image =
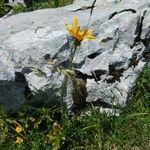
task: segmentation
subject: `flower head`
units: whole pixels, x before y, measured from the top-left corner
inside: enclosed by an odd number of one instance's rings
[[[18,133],[22,131],[23,129],[19,126],[17,126],[15,130],[17,131],[15,132],[19,132]]]
[[[59,124],[58,125],[58,121],[55,121],[53,124],[53,130],[56,134],[56,132],[60,132],[61,128]]]
[[[17,144],[21,144],[23,141],[23,139],[19,137],[17,137],[16,142]]]
[[[66,27],[72,37],[73,37],[79,42],[80,42],[84,39],[88,38],[89,39],[96,39],[96,37],[92,35],[93,31],[92,29],[86,29],[82,31],[80,31],[80,27],[78,21],[78,17],[76,16],[74,17],[74,21],[73,25],[69,23],[66,23]]]

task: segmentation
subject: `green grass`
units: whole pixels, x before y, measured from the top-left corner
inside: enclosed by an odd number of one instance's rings
[[[32,4],[24,5],[20,3],[19,2],[16,6],[12,7],[8,5],[7,0],[0,0],[0,17],[5,16],[3,15],[7,14],[12,8],[14,13],[15,14],[23,12],[33,11],[38,9],[51,8],[61,7],[69,4],[73,3],[74,0],[32,0]]]
[[[11,7],[7,5],[7,4],[6,0],[0,0],[0,17],[2,17],[3,16],[11,10]]]
[[[17,4],[13,9],[13,10],[15,14],[18,13],[22,12],[33,11],[38,9],[51,8],[61,7],[69,4],[73,3],[73,0],[33,0],[32,3],[33,4],[30,4],[26,6],[25,6],[21,4]]]
[[[49,108],[36,108],[29,106],[24,106],[18,113],[11,115],[5,113],[1,109],[0,116],[0,149],[7,150],[24,150],[28,149],[35,150],[58,150],[56,149],[65,150],[118,150],[150,150],[150,90],[150,85],[147,83],[150,83],[150,67],[146,66],[142,74],[137,83],[136,92],[133,97],[129,100],[127,107],[122,110],[119,117],[109,116],[103,112],[103,114],[99,112],[99,108],[91,106],[82,111],[82,115],[78,115],[70,118],[65,114],[61,114],[61,110],[52,110]],[[24,130],[19,134],[15,131],[15,127],[18,126],[18,122]],[[17,145],[15,142],[17,136],[18,136],[24,139],[23,143]],[[55,127],[54,124],[56,120],[59,122]],[[85,115],[87,111],[91,112],[89,115]]]

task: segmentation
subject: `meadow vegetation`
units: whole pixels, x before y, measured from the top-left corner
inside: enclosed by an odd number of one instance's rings
[[[50,8],[54,8],[63,6],[73,3],[73,0],[32,0],[32,3],[27,3],[27,5],[22,5],[24,4],[18,3],[18,4],[14,6],[10,6],[7,1],[8,0],[0,0],[0,17],[4,16],[6,14],[11,10],[13,10],[14,15],[15,14],[23,12],[32,11],[39,9]]]
[[[66,109],[58,108],[51,108],[40,106],[42,107],[36,107],[32,106],[27,103],[16,113],[11,114],[6,112],[1,107],[0,112],[0,149],[5,150],[25,150],[29,149],[34,150],[149,150],[150,148],[150,80],[150,67],[146,65],[141,75],[137,81],[135,89],[135,93],[131,95],[129,99],[125,108],[120,108],[120,112],[121,112],[119,116],[111,115],[106,114],[108,113],[100,113],[100,107],[96,107],[91,104],[85,108],[77,115],[70,117],[66,111],[63,111]],[[73,0],[65,0],[54,2],[46,0],[39,0],[37,4],[33,2],[32,6],[28,8],[19,4],[14,8],[15,12],[29,11],[41,8],[52,7],[56,7],[71,3]],[[69,31],[74,35],[73,26],[67,25]],[[78,37],[80,42],[84,37],[80,36],[83,33],[79,31]],[[71,62],[73,59],[74,52],[72,56]],[[92,38],[94,37],[88,36]],[[84,31],[87,32],[88,30]]]
[[[50,149],[55,150],[59,149],[66,150],[89,150],[98,150],[96,149],[105,150],[113,149],[116,150],[149,150],[150,148],[150,94],[150,79],[149,75],[150,73],[150,69],[147,65],[137,82],[136,87],[136,91],[133,97],[131,97],[126,107],[121,110],[121,114],[117,117],[118,116],[109,116],[105,113],[100,113],[99,107],[90,106],[82,110],[81,114],[71,117],[70,117],[60,109],[54,109],[42,107],[40,108],[36,108],[27,104],[16,113],[11,115],[5,113],[1,108],[0,115],[0,149],[7,149],[5,150],[14,149],[18,150],[23,149],[41,149],[46,150]],[[17,141],[16,137],[20,137],[23,139],[21,143],[16,143]],[[23,129],[21,132],[17,132],[16,129],[18,126]]]
[[[32,0],[32,3],[26,4],[28,5],[17,4],[17,5],[13,7],[13,11],[15,14],[18,13],[22,12],[33,11],[39,9],[50,8],[54,8],[63,6],[73,3],[73,0]]]
[[[0,17],[2,17],[3,16],[11,10],[11,6],[9,6],[6,1],[7,0],[0,0]]]

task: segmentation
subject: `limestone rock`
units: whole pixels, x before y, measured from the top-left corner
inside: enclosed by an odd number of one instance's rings
[[[55,69],[60,66],[65,67],[69,59],[71,47],[71,40],[65,28],[65,22],[72,22],[74,16],[78,16],[82,28],[90,27],[95,30],[94,33],[97,38],[95,41],[83,40],[80,47],[78,49],[74,59],[75,69],[79,76],[79,78],[84,78],[88,94],[86,101],[90,102],[100,100],[112,105],[118,105],[125,106],[130,92],[134,89],[135,82],[146,63],[145,54],[149,54],[150,48],[149,39],[150,41],[150,7],[149,0],[132,0],[104,0],[106,1],[97,0],[93,4],[94,0],[77,0],[71,5],[53,9],[48,9],[38,10],[31,12],[21,13],[7,18],[0,21],[0,80],[13,81],[15,80],[15,72],[21,72],[25,77],[28,86],[37,99],[36,95],[38,91],[49,92],[48,97],[50,98],[38,98],[38,101],[50,102],[59,101],[60,97],[59,90],[63,81],[63,76],[49,67],[54,66]],[[71,88],[69,88],[66,98],[71,94]],[[21,103],[26,100],[21,95],[20,100]],[[71,99],[68,99],[71,101],[66,101],[67,103],[72,104]],[[10,105],[10,109],[15,106]]]

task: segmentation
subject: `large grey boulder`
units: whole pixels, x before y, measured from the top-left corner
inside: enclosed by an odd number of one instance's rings
[[[74,16],[78,16],[82,28],[89,27],[95,30],[94,34],[96,35],[97,39],[93,41],[89,40],[83,40],[75,55],[74,62],[77,77],[85,81],[85,87],[88,94],[86,96],[86,101],[90,102],[95,101],[100,101],[112,105],[118,105],[125,106],[129,95],[134,89],[135,83],[146,62],[145,53],[149,55],[150,47],[149,41],[150,39],[150,5],[149,0],[145,0],[141,1],[137,0],[129,1],[131,0],[107,0],[103,1],[99,0],[76,0],[74,4],[59,8],[39,10],[33,12],[21,13],[7,18],[0,22],[0,81],[15,81],[15,72],[19,72],[26,77],[24,84],[28,86],[32,92],[34,101],[51,102],[60,102],[60,89],[63,83],[64,75],[54,69],[60,66],[66,67],[66,65],[69,59],[71,46],[71,39],[68,34],[65,27],[65,22],[72,22]],[[73,104],[72,95],[72,85],[70,81],[65,100],[69,108]],[[39,91],[43,92],[42,97],[36,96]],[[21,104],[25,101],[25,98],[20,97]],[[0,103],[4,101],[4,98],[0,98]],[[43,95],[47,95],[44,98]],[[16,99],[16,105],[18,102]],[[5,95],[7,96],[7,91]]]

